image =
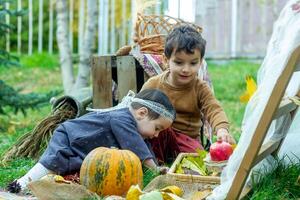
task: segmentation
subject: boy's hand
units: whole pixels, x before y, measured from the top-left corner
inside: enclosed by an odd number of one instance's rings
[[[235,144],[236,143],[234,138],[229,133],[227,130],[228,129],[220,128],[222,129],[218,129],[217,132],[217,141],[223,141],[227,142],[231,144]]]

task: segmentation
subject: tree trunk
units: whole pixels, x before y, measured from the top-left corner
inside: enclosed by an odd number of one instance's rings
[[[63,0],[57,0],[56,2],[57,18],[57,30],[56,34],[58,47],[59,49],[60,61],[62,76],[64,90],[65,94],[70,94],[72,91],[73,86],[74,82],[73,68],[69,42],[68,37],[68,28],[67,1]]]
[[[87,3],[87,20],[85,29],[84,38],[82,46],[79,50],[80,55],[79,68],[78,74],[75,85],[74,90],[75,92],[82,88],[86,87],[89,85],[90,73],[90,57],[92,53],[92,50],[94,42],[95,37],[97,14],[97,0],[88,0]]]

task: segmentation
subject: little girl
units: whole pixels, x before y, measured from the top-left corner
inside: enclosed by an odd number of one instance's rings
[[[53,134],[47,148],[36,165],[23,176],[12,183],[17,190],[10,192],[18,192],[26,187],[29,182],[37,180],[50,173],[65,175],[74,173],[79,171],[83,161],[89,152],[98,147],[115,147],[121,149],[126,149],[133,152],[138,156],[145,166],[153,169],[157,168],[155,158],[144,139],[151,139],[158,136],[159,132],[170,127],[175,117],[175,111],[167,96],[162,92],[156,89],[148,89],[139,93],[133,98],[130,99],[129,106],[124,107],[105,112],[91,112],[79,118],[73,119],[60,124]]]

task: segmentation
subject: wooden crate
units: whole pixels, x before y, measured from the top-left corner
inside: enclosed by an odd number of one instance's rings
[[[107,56],[93,56],[91,59],[91,69],[93,89],[93,108],[105,108],[113,106],[112,89],[112,79],[116,82],[118,86],[118,96],[120,100],[127,94],[129,90],[136,92],[140,90],[144,82],[147,80],[148,76],[144,72],[143,68],[139,64],[134,58],[133,56],[121,56],[109,55]]]
[[[220,177],[216,176],[203,176],[199,175],[183,174],[179,174],[175,173],[177,167],[184,157],[189,156],[198,156],[198,154],[196,153],[180,153],[177,157],[176,159],[167,173],[167,176],[170,176],[174,178],[179,181],[186,182],[204,183],[211,184],[220,184]]]

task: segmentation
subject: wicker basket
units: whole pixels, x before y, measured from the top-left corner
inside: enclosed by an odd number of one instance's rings
[[[162,54],[164,49],[165,39],[166,35],[173,29],[177,26],[187,24],[195,28],[198,32],[202,33],[202,28],[192,23],[186,22],[180,19],[171,17],[166,15],[143,15],[138,13],[136,22],[135,27],[135,35],[133,39],[135,43],[140,46],[140,51],[143,53]]]
[[[205,176],[199,175],[185,174],[181,174],[175,173],[177,167],[184,157],[189,156],[198,156],[198,154],[196,153],[180,153],[172,165],[167,174],[167,176],[170,176],[174,178],[179,181],[186,182],[202,183],[215,184],[220,184],[220,177],[218,176]]]

